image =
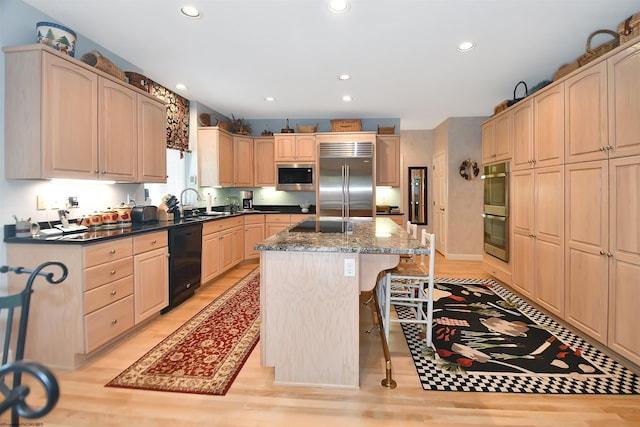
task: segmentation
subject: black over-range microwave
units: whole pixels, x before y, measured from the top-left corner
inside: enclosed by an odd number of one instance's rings
[[[278,163],[276,166],[276,177],[277,179],[276,190],[293,191],[315,191],[315,164],[287,163]]]

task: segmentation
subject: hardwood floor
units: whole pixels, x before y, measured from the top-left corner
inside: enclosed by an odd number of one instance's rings
[[[110,388],[104,385],[226,289],[256,266],[257,262],[247,262],[204,287],[192,298],[166,315],[157,318],[140,331],[127,337],[76,371],[54,371],[61,385],[61,398],[56,408],[44,419],[23,421],[46,427],[129,426],[143,427],[150,426],[302,426],[307,427],[324,426],[476,426],[640,426],[640,396],[521,395],[517,394],[428,392],[421,389],[400,325],[392,324],[389,344],[397,389],[389,390],[380,385],[385,373],[379,332],[364,333],[372,324],[372,315],[363,304],[361,312],[361,387],[359,391],[272,386],[273,369],[260,367],[258,346],[254,350],[226,396],[210,396]],[[440,277],[486,278],[479,262],[447,261],[439,255],[436,261],[436,274]],[[0,417],[0,425],[8,425],[8,412]]]

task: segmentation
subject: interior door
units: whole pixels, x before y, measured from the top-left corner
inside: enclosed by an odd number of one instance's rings
[[[445,256],[446,253],[446,229],[447,231],[446,210],[447,184],[446,178],[447,174],[446,157],[446,153],[439,153],[433,157],[433,174],[434,210],[433,214],[434,222],[434,233],[436,236],[436,249]]]

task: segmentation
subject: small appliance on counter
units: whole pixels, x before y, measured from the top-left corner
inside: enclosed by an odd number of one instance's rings
[[[240,196],[242,199],[242,206],[243,210],[247,211],[248,210],[253,210],[253,191],[242,191],[240,192]]]
[[[158,221],[158,208],[155,206],[134,206],[131,210],[131,216],[132,222],[137,224]]]

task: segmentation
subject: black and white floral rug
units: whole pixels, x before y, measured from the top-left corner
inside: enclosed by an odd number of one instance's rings
[[[521,299],[492,280],[467,279],[437,279],[434,291],[433,346],[425,347],[424,332],[419,324],[401,324],[422,385],[424,390],[568,394],[640,394],[640,379],[636,374],[534,308]],[[412,316],[406,308],[396,307],[399,318]]]

